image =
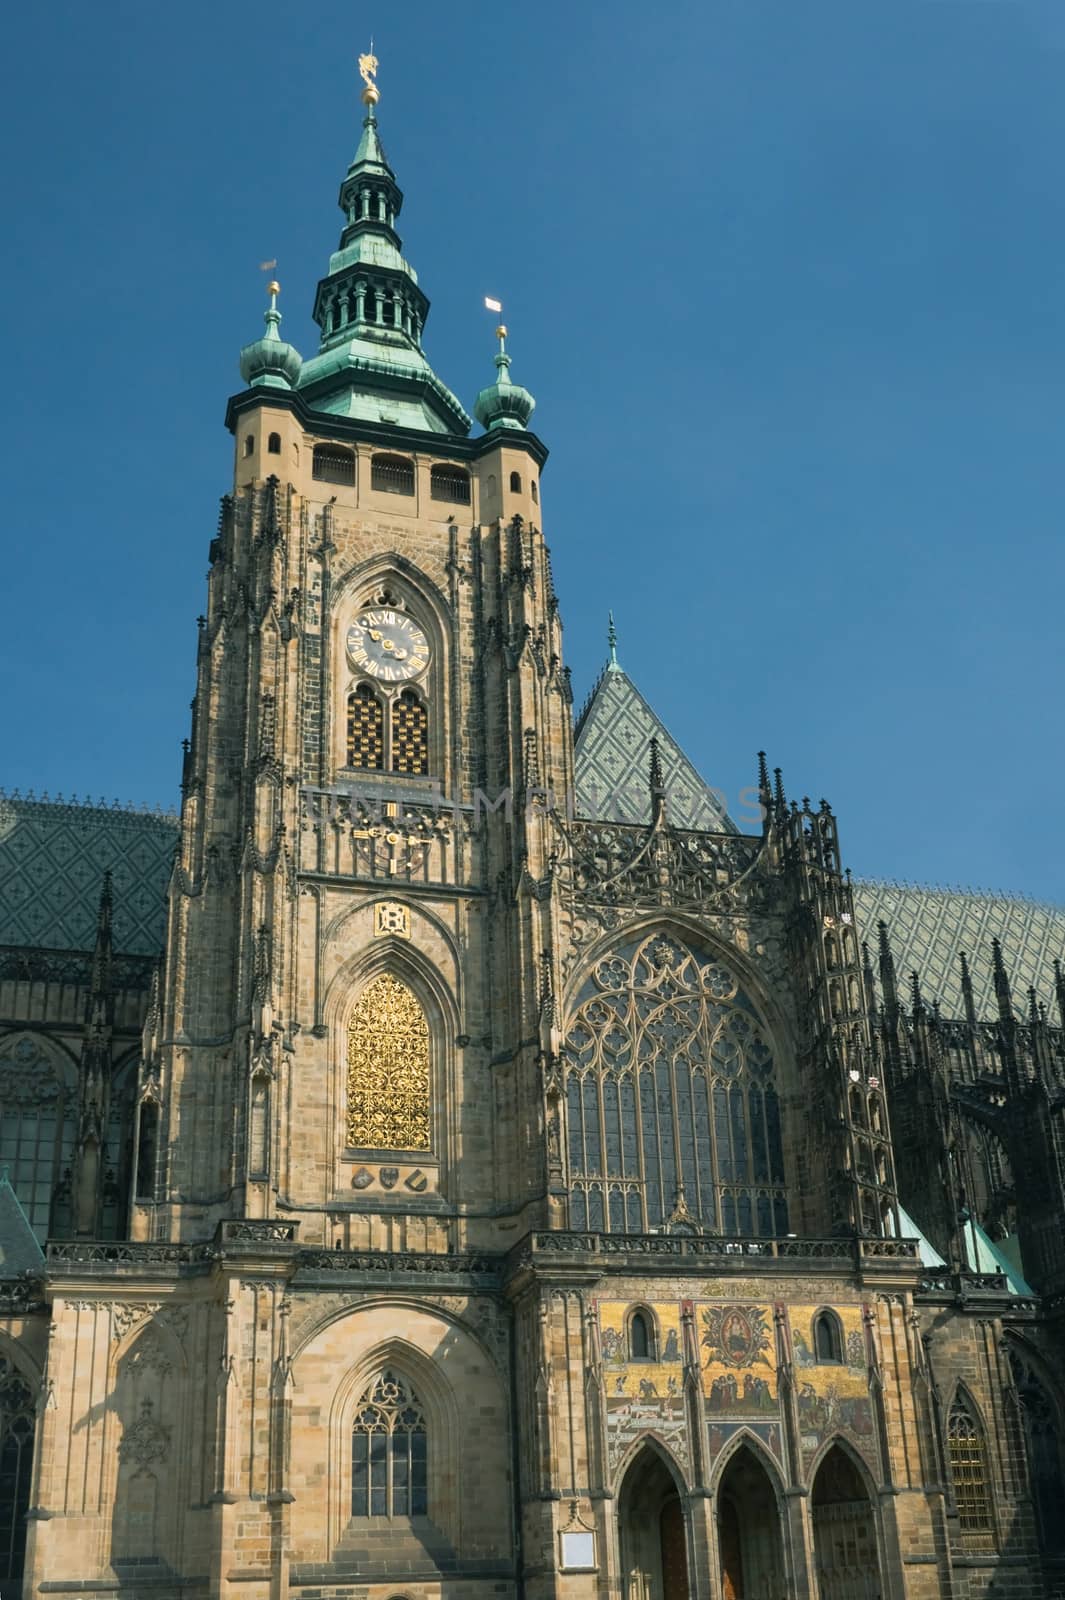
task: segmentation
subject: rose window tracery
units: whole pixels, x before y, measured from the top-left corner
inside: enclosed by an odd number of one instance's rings
[[[565,1039],[566,1104],[571,1227],[616,1232],[639,1232],[663,1226],[698,1227],[726,1234],[769,1236],[787,1233],[787,1212],[779,1109],[771,1048],[761,1019],[729,966],[697,953],[674,937],[659,934],[628,943],[600,961],[586,979]]]

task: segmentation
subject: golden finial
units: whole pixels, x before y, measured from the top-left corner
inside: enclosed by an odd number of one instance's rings
[[[379,64],[378,59],[373,52],[373,42],[371,38],[370,49],[368,53],[360,55],[358,59],[359,71],[365,85],[361,98],[364,104],[374,105],[380,100],[379,91],[376,84],[376,76]]]
[[[280,283],[276,280],[271,280],[267,286],[267,293],[272,296],[277,296],[280,292]]]

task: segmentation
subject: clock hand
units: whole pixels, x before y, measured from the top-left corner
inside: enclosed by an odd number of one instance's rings
[[[372,640],[379,643],[382,637],[381,632],[372,628],[368,630]]]
[[[408,656],[408,651],[402,648],[393,646],[393,651],[394,657],[398,660],[405,660]]]

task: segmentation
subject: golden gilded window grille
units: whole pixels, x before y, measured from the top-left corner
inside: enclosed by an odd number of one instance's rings
[[[982,1433],[976,1421],[961,1402],[955,1402],[948,1420],[948,1453],[960,1526],[963,1532],[986,1532],[992,1528],[990,1499],[987,1478],[986,1455]]]
[[[384,763],[384,722],[382,705],[373,690],[366,684],[360,684],[348,699],[347,762],[349,767],[382,771]]]
[[[348,1026],[348,1052],[347,1144],[357,1148],[391,1150],[424,1150],[430,1147],[430,1065],[429,1028],[424,1012],[412,992],[397,979],[386,973],[369,984],[353,1007]]]
[[[429,770],[428,737],[428,721],[426,709],[413,691],[405,690],[397,699],[392,710],[392,770],[397,773],[426,775]]]

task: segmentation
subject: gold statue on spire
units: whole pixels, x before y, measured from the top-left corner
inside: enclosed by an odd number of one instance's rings
[[[379,99],[379,92],[376,82],[376,76],[379,64],[378,59],[373,52],[373,43],[371,39],[370,49],[368,53],[360,55],[358,59],[359,71],[365,85],[361,98],[365,104],[370,105],[376,104]]]

